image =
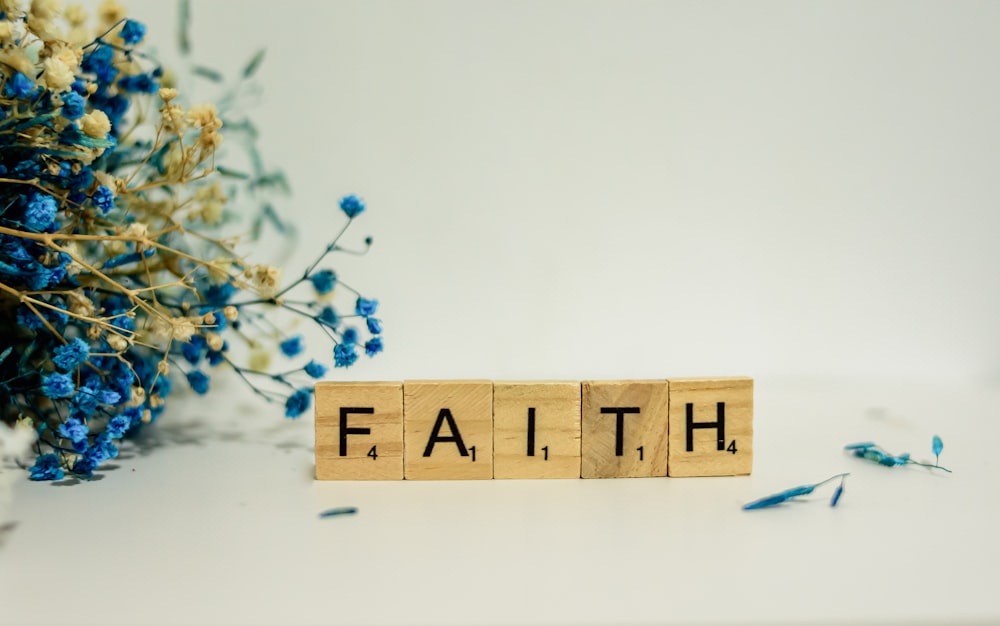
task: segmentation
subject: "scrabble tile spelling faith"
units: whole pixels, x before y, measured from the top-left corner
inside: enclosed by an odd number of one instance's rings
[[[610,478],[667,476],[668,385],[666,380],[655,381],[591,381],[582,383],[582,445],[581,478]]]
[[[669,379],[670,409],[668,475],[673,476],[719,476],[750,475],[752,466],[753,410],[753,380],[749,378],[697,378],[673,379]]]
[[[321,480],[403,480],[403,388],[400,382],[370,383],[318,382],[315,387],[316,478]]]
[[[493,479],[493,383],[489,381],[407,381],[403,383],[404,406],[405,479]]]
[[[545,478],[580,478],[580,404],[581,388],[578,382],[535,381],[527,382],[498,382],[494,383],[493,407],[494,415],[494,479],[519,478],[526,479]]]

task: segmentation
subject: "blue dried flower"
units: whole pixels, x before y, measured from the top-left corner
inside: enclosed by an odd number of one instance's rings
[[[283,341],[279,345],[280,349],[284,355],[290,358],[299,355],[304,349],[301,336],[294,336]]]
[[[114,193],[106,186],[100,185],[94,193],[92,199],[94,206],[98,208],[102,214],[106,214],[114,208]]]
[[[367,356],[372,357],[379,353],[383,351],[383,343],[381,337],[374,337],[365,343],[365,349]]]
[[[135,45],[141,42],[146,33],[146,26],[142,23],[129,19],[125,23],[120,34],[125,44],[130,45]]]
[[[313,379],[321,379],[326,374],[327,370],[326,366],[312,359],[304,368],[305,372]]]
[[[5,86],[8,95],[15,98],[23,98],[30,95],[34,90],[36,86],[32,80],[19,72],[15,72],[13,76],[7,82]]]
[[[322,270],[315,273],[309,278],[316,292],[322,295],[329,294],[334,288],[336,280],[336,274],[331,270]]]
[[[193,335],[188,343],[181,344],[181,351],[184,358],[192,365],[196,365],[200,362],[203,353],[207,346],[206,342],[203,336],[199,335]]]
[[[373,334],[380,334],[383,328],[381,321],[375,318],[370,317],[366,320],[368,331]]]
[[[374,299],[366,299],[362,297],[358,297],[356,304],[356,314],[366,317],[373,315],[376,311],[378,306],[378,301]]]
[[[53,399],[66,398],[74,395],[75,389],[74,383],[70,374],[59,373],[55,373],[43,377],[42,388],[42,392],[49,398]]]
[[[38,456],[33,466],[30,470],[30,480],[43,481],[60,480],[64,478],[64,473],[61,467],[59,457],[55,454],[50,453]]]
[[[100,88],[102,86],[106,87],[111,85],[116,79],[118,74],[118,70],[114,65],[114,50],[111,46],[99,44],[84,55],[81,68],[84,72],[93,73],[96,78]],[[109,113],[109,118],[112,117]]]
[[[24,224],[26,229],[38,232],[43,232],[51,227],[55,219],[58,207],[55,200],[52,196],[45,194],[34,193],[29,198],[27,207],[25,211]]]
[[[354,195],[349,195],[341,198],[339,205],[341,209],[348,217],[352,219],[365,210],[365,204],[361,199]]]
[[[287,399],[285,407],[285,416],[289,418],[296,418],[302,415],[311,405],[311,391],[308,389],[298,389]]]
[[[123,413],[115,416],[108,423],[107,429],[106,431],[110,437],[114,439],[121,438],[127,431],[131,427],[132,423],[131,419]]]
[[[318,321],[331,328],[334,328],[339,325],[340,319],[334,308],[330,306],[325,306],[317,317]]]
[[[125,430],[127,431],[141,424],[143,413],[141,408],[137,407],[127,407],[121,414],[121,416],[127,419],[129,423]]]
[[[342,339],[343,343],[351,345],[357,344],[359,339],[359,334],[357,330],[353,327],[349,327],[344,330],[342,334]]]
[[[335,367],[348,367],[357,361],[358,356],[353,343],[342,343],[335,346],[334,351],[334,357]]]
[[[67,372],[75,370],[89,358],[89,345],[80,338],[76,338],[71,342],[57,348],[53,351],[53,362],[58,369]]]
[[[58,426],[57,431],[59,435],[68,439],[74,443],[79,443],[86,440],[90,430],[86,424],[75,418],[70,418]]]
[[[209,386],[209,377],[199,370],[193,370],[187,374],[186,377],[191,387],[197,394],[202,395],[208,392]]]
[[[62,96],[63,104],[61,112],[64,117],[69,120],[78,120],[85,112],[85,107],[86,101],[80,94],[74,91],[70,92]],[[63,165],[68,167],[68,163],[63,162]]]

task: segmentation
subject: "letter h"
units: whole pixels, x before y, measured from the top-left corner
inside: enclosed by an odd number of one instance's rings
[[[725,402],[717,402],[717,421],[713,422],[694,422],[693,413],[693,403],[686,403],[686,452],[693,452],[693,430],[697,428],[715,428],[717,431],[717,450],[721,451],[725,450]]]

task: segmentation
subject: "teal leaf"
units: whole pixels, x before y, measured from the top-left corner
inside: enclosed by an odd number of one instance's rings
[[[221,83],[224,78],[222,74],[216,70],[202,66],[196,66],[192,68],[192,73],[196,75],[217,83]]]
[[[258,69],[262,62],[265,56],[266,49],[263,48],[259,50],[245,67],[242,73],[244,79],[250,78]]]
[[[189,35],[190,29],[190,5],[189,0],[180,0],[179,5],[179,22],[178,41],[180,50],[183,55],[187,55],[190,51],[190,39]]]

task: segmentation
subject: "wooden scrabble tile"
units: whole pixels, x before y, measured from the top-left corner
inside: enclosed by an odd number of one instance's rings
[[[406,381],[404,387],[405,479],[491,479],[493,475],[493,425],[492,421],[493,385],[492,381]]]
[[[582,383],[582,444],[581,477],[588,478],[645,477],[666,476],[667,463],[668,395],[667,381],[590,381]]]
[[[493,400],[494,456],[494,478],[580,478],[580,425],[581,413],[580,400],[581,388],[578,382],[553,382],[494,382]]]
[[[750,474],[752,465],[753,407],[753,379],[742,378],[700,378],[670,379],[669,476],[725,476]]]
[[[403,480],[403,397],[402,382],[359,383],[351,382],[320,382],[315,385],[315,440],[316,478],[321,480]]]

